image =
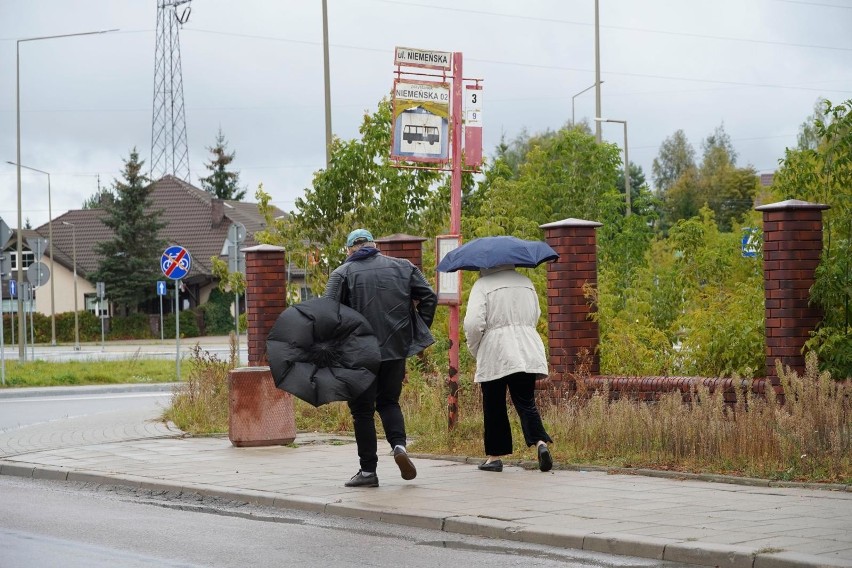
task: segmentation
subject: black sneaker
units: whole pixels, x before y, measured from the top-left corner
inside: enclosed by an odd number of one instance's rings
[[[350,480],[345,483],[345,487],[379,487],[378,475],[374,473],[365,477],[360,469]]]
[[[552,457],[545,443],[538,446],[537,451],[539,466],[540,471],[544,472],[551,471],[553,464]]]
[[[414,465],[407,454],[406,450],[400,446],[396,446],[393,451],[394,459],[401,472],[401,477],[405,480],[411,480],[415,478],[417,474],[416,469]]]

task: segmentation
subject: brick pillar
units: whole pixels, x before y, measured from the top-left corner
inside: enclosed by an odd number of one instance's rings
[[[295,416],[292,396],[276,388],[266,357],[266,338],[272,326],[280,314],[286,307],[287,278],[284,248],[270,245],[260,245],[244,249],[246,256],[246,302],[248,353],[248,367],[232,369],[229,373],[229,438],[236,447],[252,446],[283,445],[292,442],[296,437]]]
[[[582,351],[587,351],[590,357],[588,371],[593,375],[599,374],[599,355],[597,351],[599,340],[598,322],[588,319],[592,309],[583,293],[584,284],[597,285],[596,229],[603,224],[596,222],[571,218],[539,226],[545,231],[545,241],[561,256],[556,262],[547,264],[548,330],[551,376],[555,380],[562,380],[566,374],[577,372],[579,364],[584,362],[578,359]]]
[[[267,365],[266,350],[266,338],[277,318],[286,307],[287,276],[284,248],[270,245],[260,245],[243,249],[246,256],[246,307],[247,321],[248,363],[251,366]]]
[[[375,241],[382,254],[393,257],[406,259],[410,261],[422,271],[422,244],[427,238],[413,236],[404,234],[396,234],[380,238]]]
[[[817,308],[809,305],[809,291],[815,280],[815,270],[818,266],[823,245],[822,226],[822,212],[829,206],[797,200],[789,200],[757,207],[763,214],[764,242],[763,246],[765,306],[766,364],[766,377],[777,385],[776,359],[800,373],[804,372],[805,363],[802,349],[810,333],[822,319],[822,312]]]

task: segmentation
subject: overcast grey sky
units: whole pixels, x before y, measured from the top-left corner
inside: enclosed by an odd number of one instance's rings
[[[700,141],[723,122],[739,154],[739,163],[767,173],[775,168],[820,96],[836,102],[852,98],[852,2],[845,0],[600,0],[603,117],[628,121],[630,160],[642,166],[650,183],[651,163],[664,139],[681,128],[700,154]],[[116,28],[112,34],[21,43],[21,163],[51,172],[53,217],[78,207],[102,185],[111,185],[133,146],[150,162],[156,10],[156,0],[0,0],[0,215],[11,227],[17,224],[15,168],[4,163],[16,160],[15,39]],[[328,0],[333,130],[338,137],[356,138],[364,111],[371,112],[392,87],[394,46],[463,52],[465,76],[484,78],[484,152],[490,156],[501,137],[558,128],[571,118],[572,97],[594,83],[594,0]],[[325,161],[321,0],[193,0],[191,15],[180,36],[192,184],[198,185],[218,129],[222,128],[251,201],[261,181],[277,206],[289,211]],[[23,171],[23,213],[36,227],[48,220],[46,175]],[[575,97],[577,120],[594,117],[594,90]],[[622,125],[604,124],[603,138],[622,146]]]

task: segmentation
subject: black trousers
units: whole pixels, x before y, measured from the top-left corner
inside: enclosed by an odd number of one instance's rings
[[[526,445],[531,446],[540,441],[552,443],[551,439],[545,430],[535,402],[535,391],[536,375],[527,373],[515,373],[501,378],[481,383],[484,419],[484,447],[486,455],[493,456],[510,455],[513,451],[513,445],[505,392],[508,390],[519,417]]]
[[[399,403],[399,399],[405,374],[406,359],[382,361],[375,382],[358,398],[348,403],[352,416],[361,471],[375,472],[378,463],[377,450],[377,434],[373,415],[378,411],[387,440],[392,448],[397,445],[406,446],[406,435],[403,415]]]

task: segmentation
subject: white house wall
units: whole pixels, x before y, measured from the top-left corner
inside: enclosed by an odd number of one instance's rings
[[[56,304],[55,313],[74,312],[74,284],[73,271],[66,268],[58,263],[54,263],[51,279],[54,283],[54,292]],[[47,316],[51,315],[51,304],[50,281],[43,286],[37,289],[35,307],[38,312]],[[97,292],[94,285],[78,275],[77,284],[78,299],[77,297],[78,310],[85,311],[85,294],[91,294]]]

